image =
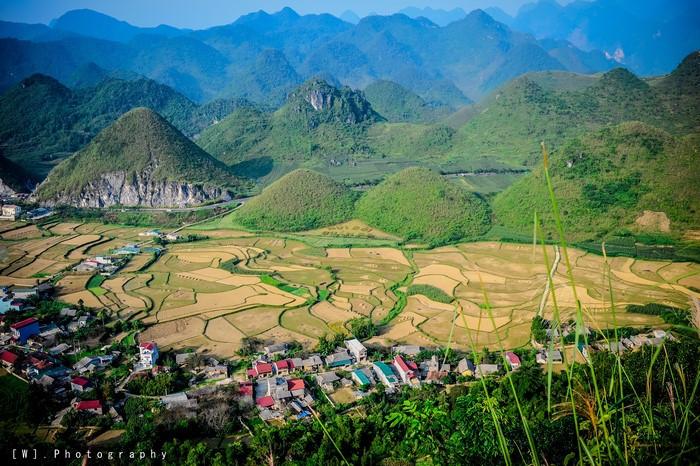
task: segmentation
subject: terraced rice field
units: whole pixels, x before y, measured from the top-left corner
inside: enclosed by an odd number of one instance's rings
[[[553,248],[542,249],[524,245],[489,242],[461,244],[434,249],[404,251],[396,247],[372,246],[365,239],[394,239],[355,221],[337,227],[284,237],[261,237],[233,230],[206,230],[209,240],[171,246],[155,261],[146,253],[135,257],[117,274],[100,284],[100,294],[87,291],[90,275],[66,271],[81,260],[139,240],[139,229],[100,224],[56,223],[44,231],[20,224],[0,225],[0,284],[34,284],[39,276],[62,273],[57,283],[60,300],[109,309],[122,318],[140,318],[149,326],[141,337],[156,340],[163,348],[196,348],[227,357],[240,348],[243,337],[255,337],[268,341],[295,341],[312,346],[322,334],[344,330],[349,319],[365,316],[380,324],[380,334],[369,342],[384,345],[404,343],[432,346],[451,344],[457,346],[519,347],[529,342],[531,321],[538,311],[547,275],[555,256]],[[618,257],[609,260],[618,325],[660,325],[658,317],[623,313],[625,305],[658,302],[684,307],[700,286],[699,264],[644,261]],[[601,328],[612,326],[613,317],[603,258],[583,251],[569,250],[577,286],[572,287],[561,263],[553,277],[555,296],[565,318],[573,317],[579,299],[589,326]],[[410,284],[430,285],[453,297],[453,303],[439,303],[419,294],[407,297],[403,309],[395,306]],[[550,298],[542,310],[545,317],[551,317],[553,310]],[[17,231],[30,234],[17,240]],[[354,242],[356,247],[333,247]],[[328,244],[318,240],[332,235]],[[235,268],[224,267],[236,261]]]

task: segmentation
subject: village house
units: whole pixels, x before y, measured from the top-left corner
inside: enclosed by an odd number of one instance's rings
[[[420,382],[417,376],[418,367],[416,365],[413,361],[408,361],[404,360],[402,356],[396,355],[393,361],[393,365],[399,375],[404,383],[409,385],[416,386],[420,385]]]
[[[204,368],[203,372],[205,376],[208,380],[219,380],[224,379],[228,377],[228,366],[221,364],[216,364],[218,365],[208,366]]]
[[[430,360],[421,362],[421,374],[426,381],[431,383],[440,382],[443,378],[447,376],[450,371],[450,364],[441,364],[438,359],[437,355],[433,355]]]
[[[414,345],[398,345],[393,347],[392,348],[392,353],[398,354],[402,354],[411,357],[415,357],[419,354],[422,349],[420,346]]]
[[[140,343],[139,347],[140,363],[143,368],[147,369],[151,369],[156,364],[159,357],[159,353],[158,348],[156,343],[151,341],[152,342],[144,342]]]
[[[175,233],[169,233],[165,235],[165,239],[168,241],[178,241],[181,237],[181,236]]]
[[[271,376],[273,373],[273,368],[272,364],[261,361],[254,361],[252,364],[252,369],[249,369],[247,372],[248,377],[252,379]]]
[[[240,382],[238,386],[238,393],[242,402],[247,404],[252,405],[254,401],[254,383],[249,381],[247,382]]]
[[[91,384],[89,380],[83,377],[78,376],[71,378],[71,390],[78,392],[83,392],[90,388]]]
[[[325,362],[326,366],[330,368],[334,368],[346,366],[352,364],[352,358],[347,350],[343,349],[327,356],[326,355]]]
[[[73,403],[73,407],[76,411],[83,412],[87,412],[98,415],[103,415],[103,410],[101,401],[97,400],[85,400]]]
[[[20,344],[25,344],[29,338],[35,335],[38,335],[40,331],[39,326],[39,322],[34,318],[27,318],[10,326],[12,333],[13,338]]]
[[[357,339],[351,339],[345,341],[346,348],[354,358],[356,362],[363,362],[367,360],[367,350],[365,346]]]
[[[383,384],[391,391],[399,384],[398,379],[391,369],[390,366],[383,362],[377,361],[372,364],[372,367],[376,375],[377,379]]]
[[[472,361],[466,358],[464,358],[459,361],[457,366],[457,370],[459,374],[466,377],[470,377],[474,376],[476,371],[476,367]]]
[[[156,229],[151,229],[153,230],[150,230],[142,232],[139,233],[139,236],[144,237],[158,237],[162,234],[161,233],[160,231]]]
[[[307,358],[301,361],[301,367],[303,371],[308,372],[315,372],[319,370],[323,365],[323,361],[320,356],[316,355],[312,355]]]
[[[293,369],[294,371],[294,366],[291,360],[281,360],[272,363],[274,370],[277,375],[288,375]]]
[[[275,356],[285,356],[287,351],[287,344],[274,344],[268,345],[263,347],[265,355],[271,358]]]
[[[329,393],[335,391],[334,383],[340,380],[340,379],[335,372],[324,372],[316,375],[316,381],[323,391]]]
[[[366,368],[359,368],[352,371],[351,376],[352,380],[360,387],[367,387],[373,385],[373,377],[370,370]]]
[[[563,361],[562,353],[557,350],[540,350],[536,355],[536,362],[539,364],[547,364],[549,361],[553,364],[561,364]]]
[[[11,204],[7,204],[2,206],[0,213],[0,220],[6,220],[15,221],[19,216],[22,210],[19,206]]]
[[[18,355],[8,350],[4,350],[0,352],[0,363],[7,369],[13,369],[16,367],[19,357]]]
[[[497,374],[499,371],[499,366],[495,364],[480,364],[476,366],[475,375],[476,378],[480,378],[489,376]]]
[[[52,355],[53,356],[57,356],[62,354],[69,350],[70,350],[71,346],[66,343],[61,343],[48,349],[48,353]]]
[[[134,244],[130,244],[122,247],[113,251],[114,256],[115,255],[136,255],[140,253],[140,247]]]
[[[519,357],[514,353],[510,351],[509,351],[505,353],[505,357],[509,365],[512,370],[517,370],[521,365],[521,361]]]
[[[305,383],[303,379],[292,379],[288,381],[288,390],[293,397],[303,397],[305,393]]]

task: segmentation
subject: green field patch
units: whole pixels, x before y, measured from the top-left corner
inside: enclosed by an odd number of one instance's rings
[[[107,279],[101,275],[95,275],[91,277],[86,286],[89,291],[96,296],[101,296],[105,295],[108,291],[101,287],[102,283]]]

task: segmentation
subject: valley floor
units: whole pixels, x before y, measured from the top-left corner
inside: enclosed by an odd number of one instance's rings
[[[0,227],[0,286],[27,285],[53,277],[60,301],[109,310],[121,319],[141,319],[147,326],[140,339],[153,340],[163,349],[193,348],[227,358],[239,350],[244,337],[256,337],[269,342],[297,341],[308,348],[314,346],[320,336],[342,331],[349,320],[368,316],[379,328],[379,334],[366,343],[381,345],[410,344],[428,347],[484,348],[520,348],[530,343],[532,322],[543,300],[548,274],[556,255],[553,247],[491,242],[465,243],[428,250],[419,247],[398,248],[396,238],[356,221],[315,231],[291,235],[262,235],[222,228],[215,222],[196,229],[179,231],[180,235],[196,234],[208,237],[192,242],[167,244],[157,255],[142,228],[90,223],[53,222],[42,226],[3,222]],[[622,257],[609,258],[611,291],[603,257],[575,249],[568,250],[576,285],[571,285],[563,261],[554,268],[553,286],[562,321],[574,318],[577,298],[582,304],[586,325],[597,330],[617,326],[665,326],[660,317],[624,312],[627,304],[661,303],[686,308],[692,298],[700,298],[700,265],[694,263],[640,260]],[[78,265],[118,253],[129,259],[123,267],[100,283],[89,280],[95,271]],[[438,302],[425,295],[408,291],[419,284],[439,290],[453,302]],[[552,319],[553,308],[551,297],[542,308],[543,318]]]

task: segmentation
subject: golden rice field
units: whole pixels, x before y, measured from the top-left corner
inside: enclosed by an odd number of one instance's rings
[[[208,240],[169,246],[155,262],[149,254],[136,255],[119,273],[103,282],[100,296],[85,289],[90,275],[69,271],[80,260],[144,239],[137,234],[144,229],[102,224],[56,223],[44,229],[19,224],[0,224],[0,284],[31,284],[61,272],[56,288],[61,299],[72,304],[81,301],[87,306],[105,308],[121,318],[142,319],[148,326],[140,338],[156,340],[163,348],[194,348],[227,357],[240,348],[243,337],[256,337],[266,341],[296,341],[310,346],[322,335],[343,330],[347,320],[365,316],[380,324],[398,301],[393,285],[404,282],[398,293],[411,284],[430,285],[455,298],[453,304],[438,303],[422,295],[409,296],[401,313],[384,325],[370,343],[385,345],[404,343],[432,346],[446,345],[452,331],[452,344],[458,347],[503,345],[513,348],[529,343],[531,319],[536,315],[555,254],[552,247],[547,248],[548,264],[541,247],[495,242],[468,243],[427,250],[404,251],[396,247],[329,247],[318,242],[319,236],[378,239],[393,238],[356,222],[289,237],[262,237],[230,230],[207,230]],[[612,294],[603,275],[604,258],[571,248],[570,257],[577,286],[573,288],[561,263],[553,279],[556,298],[565,318],[574,316],[578,297],[590,327],[603,328],[614,325],[609,296],[614,296],[616,308],[615,321],[618,325],[663,325],[658,317],[624,313],[626,304],[656,302],[686,307],[700,285],[700,264],[647,261],[618,257],[610,259]],[[544,317],[552,317],[551,298],[544,308]],[[221,265],[234,260],[238,261],[232,273]],[[319,291],[329,298],[319,301]]]

